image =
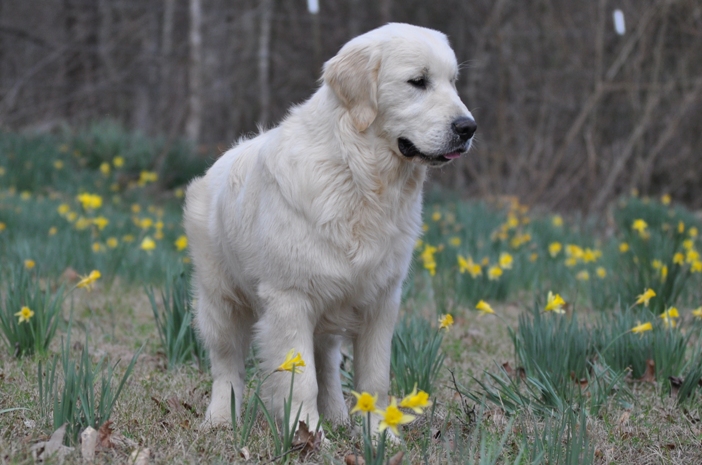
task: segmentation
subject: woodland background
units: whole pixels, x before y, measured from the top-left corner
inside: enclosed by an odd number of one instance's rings
[[[392,20],[435,28],[447,33],[463,68],[458,89],[479,124],[476,149],[457,164],[433,175],[433,181],[463,196],[515,194],[526,203],[599,212],[612,199],[635,188],[647,195],[671,194],[675,200],[702,209],[702,3],[698,0],[535,0],[407,1],[387,0],[320,0],[320,13],[310,15],[305,0],[1,0],[0,5],[0,130],[30,132],[60,131],[110,119],[130,130],[171,140],[186,138],[197,145],[197,156],[214,158],[242,135],[279,122],[291,104],[302,102],[315,90],[322,65],[350,38]],[[616,34],[611,15],[620,8],[626,19],[626,34]]]

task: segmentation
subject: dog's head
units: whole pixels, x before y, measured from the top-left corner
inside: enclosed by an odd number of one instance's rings
[[[393,152],[404,159],[432,166],[440,166],[458,157],[469,149],[477,126],[471,114],[458,96],[455,83],[458,76],[457,61],[445,35],[433,30],[410,25],[393,23],[366,33],[348,42],[337,55],[325,64],[323,77],[325,84],[331,88],[349,114],[357,131],[364,132],[373,124],[375,133],[387,140]]]

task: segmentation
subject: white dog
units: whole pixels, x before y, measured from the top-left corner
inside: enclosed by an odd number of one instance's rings
[[[223,155],[203,177],[194,180],[188,188],[184,220],[195,268],[196,324],[210,354],[213,379],[212,398],[206,413],[206,424],[230,422],[230,388],[234,386],[238,415],[245,382],[245,358],[253,338],[265,373],[274,372],[291,348],[300,353],[306,364],[302,373],[295,375],[292,407],[313,429],[322,416],[337,423],[349,419],[340,383],[340,345],[344,336],[352,339],[356,390],[380,394],[379,407],[387,406],[391,343],[403,283],[422,224],[421,211],[422,187],[427,166],[442,166],[469,150],[476,124],[454,87],[458,72],[457,61],[444,33],[405,24],[390,24],[352,39],[324,67],[322,85],[308,101],[294,108],[279,126],[238,144]],[[280,419],[284,398],[288,396],[291,373],[275,372],[264,385],[264,398]]]

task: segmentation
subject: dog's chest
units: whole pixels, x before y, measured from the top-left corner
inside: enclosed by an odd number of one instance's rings
[[[355,206],[348,220],[339,226],[345,232],[339,236],[345,238],[339,245],[348,269],[347,277],[349,286],[353,294],[362,299],[370,297],[403,278],[407,271],[420,221],[421,207],[410,204],[397,204],[395,209],[388,207],[384,208],[359,202]]]

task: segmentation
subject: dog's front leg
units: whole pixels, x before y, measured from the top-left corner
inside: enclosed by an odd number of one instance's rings
[[[318,386],[316,376],[313,339],[313,333],[316,320],[310,300],[303,293],[293,290],[281,290],[266,288],[262,286],[258,290],[264,304],[264,313],[256,324],[256,342],[264,372],[268,377],[263,387],[264,398],[278,419],[282,420],[284,416],[284,401],[290,397],[291,372],[278,370],[290,350],[301,355],[305,365],[297,367],[299,372],[295,373],[290,416],[289,420],[291,428],[296,429],[298,424],[293,424],[296,414],[300,410],[300,420],[305,421],[311,430],[317,427],[319,420],[317,405]]]
[[[399,308],[400,296],[400,291],[399,287],[382,300],[378,308],[371,309],[372,315],[354,341],[354,385],[357,392],[367,392],[373,395],[378,395],[377,408],[384,409],[388,404],[388,393],[390,386],[390,371],[391,343]],[[380,417],[374,413],[371,417],[371,430],[373,434],[377,433]]]

